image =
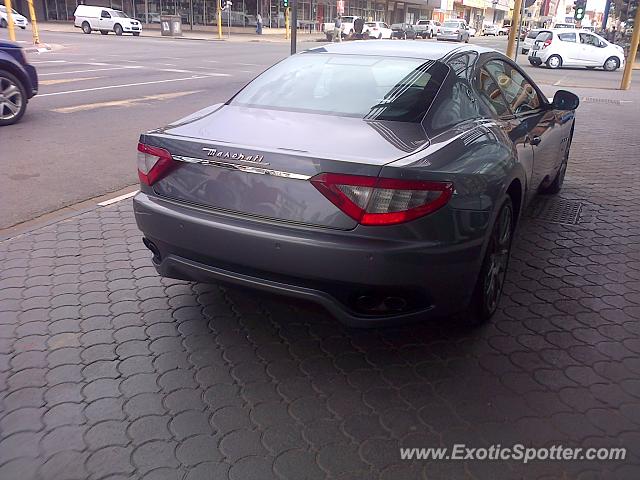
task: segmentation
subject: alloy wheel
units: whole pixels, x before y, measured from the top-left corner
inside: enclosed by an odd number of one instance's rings
[[[512,208],[508,207],[502,209],[496,223],[490,244],[491,251],[489,253],[489,266],[485,274],[484,289],[483,293],[487,310],[492,313],[497,309],[498,302],[502,291],[508,265],[512,237],[513,225],[513,213]]]
[[[0,74],[0,121],[9,122],[16,118],[20,113],[24,100],[22,92],[19,86],[14,83],[11,79]]]
[[[558,68],[560,67],[561,63],[561,58],[556,55],[552,55],[547,61],[548,66],[553,69]]]
[[[613,71],[617,69],[618,68],[618,64],[617,60],[613,57],[612,57],[608,59],[607,60],[604,65],[604,69],[608,71]]]

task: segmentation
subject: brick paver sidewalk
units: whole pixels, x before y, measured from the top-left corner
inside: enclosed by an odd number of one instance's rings
[[[581,224],[561,225],[530,219],[524,221],[516,244],[501,310],[490,325],[470,332],[447,321],[383,330],[347,330],[313,305],[217,286],[162,280],[155,273],[134,222],[129,201],[94,210],[0,243],[0,480],[129,479],[399,479],[520,478],[639,479],[640,473],[640,116],[636,99],[631,103],[585,102],[580,108],[568,175],[561,198],[583,202]],[[400,461],[399,447],[451,446],[456,442],[475,447],[502,444],[627,447],[627,460],[606,462],[534,462],[530,464],[490,461]],[[606,93],[590,90],[582,93],[591,97]],[[608,92],[609,98],[620,98],[621,92]]]

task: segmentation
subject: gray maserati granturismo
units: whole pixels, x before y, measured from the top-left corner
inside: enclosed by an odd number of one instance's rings
[[[554,194],[561,190],[567,166],[579,97],[561,89],[549,101],[530,77],[508,58],[493,50],[470,45],[381,41],[344,43],[313,48],[285,59],[258,76],[224,104],[213,105],[172,124],[140,135],[137,168],[142,188],[134,199],[135,217],[161,276],[203,282],[226,283],[314,300],[348,325],[369,326],[433,317],[459,316],[473,325],[488,320],[498,307],[509,259],[513,235],[525,207],[537,193]]]

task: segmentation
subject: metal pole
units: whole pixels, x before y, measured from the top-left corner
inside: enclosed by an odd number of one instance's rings
[[[605,7],[604,14],[603,13],[602,29],[603,31],[606,30],[611,4],[611,0],[607,0]]]
[[[36,16],[35,11],[33,4],[33,0],[27,0],[29,9],[30,17],[32,25],[32,30],[33,40],[36,45],[40,43]]]
[[[289,23],[290,13],[290,9],[288,6],[285,10],[285,39],[289,39],[289,27],[290,21]]]
[[[638,45],[640,41],[640,4],[636,11],[630,48],[628,56],[626,60],[625,66],[621,83],[620,89],[625,90],[629,90],[631,83],[631,76],[638,49]]]
[[[522,3],[521,18],[518,24],[518,33],[516,47],[515,60],[517,64],[518,53],[519,54],[520,53],[520,49],[519,47],[521,35],[522,23],[524,18],[525,12],[525,3],[523,0]]]
[[[5,0],[5,5],[7,16],[7,21],[9,40],[16,41],[15,32],[15,27],[12,12],[12,7],[11,0]]]
[[[291,3],[291,55],[296,54],[297,38],[297,0],[291,0],[290,5]]]
[[[522,4],[524,0],[515,0],[515,3],[513,11],[513,16],[510,29],[509,28],[508,44],[506,52],[506,56],[510,58],[514,58],[514,50],[517,30],[514,26],[520,24],[520,15],[522,8]]]
[[[223,37],[222,25],[221,4],[221,0],[216,0],[217,4],[217,10],[216,14],[217,18],[217,23],[218,39],[222,39]]]

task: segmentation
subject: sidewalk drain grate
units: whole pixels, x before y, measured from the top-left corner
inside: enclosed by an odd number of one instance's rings
[[[584,97],[580,100],[585,103],[603,103],[608,104],[621,105],[627,102],[624,102],[620,100],[601,98],[593,97]]]
[[[528,213],[527,217],[537,220],[566,225],[575,225],[579,223],[581,211],[583,206],[581,202],[557,198],[539,198],[532,206]]]

